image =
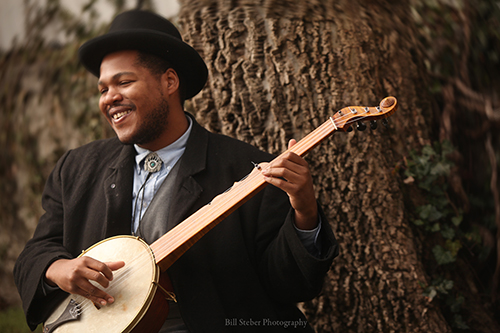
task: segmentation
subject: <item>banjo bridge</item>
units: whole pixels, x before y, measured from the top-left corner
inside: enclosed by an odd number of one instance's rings
[[[56,328],[65,323],[70,321],[79,320],[82,310],[80,304],[75,301],[76,300],[71,299],[68,304],[66,308],[58,319],[53,322],[53,323],[45,325],[44,330],[43,328],[43,333],[49,333],[53,332]]]

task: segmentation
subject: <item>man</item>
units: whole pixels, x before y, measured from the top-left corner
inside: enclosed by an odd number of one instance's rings
[[[115,300],[105,289],[113,279],[113,272],[125,266],[121,261],[104,263],[85,256],[77,258],[81,251],[105,238],[122,234],[137,234],[150,244],[251,171],[253,162],[259,163],[271,160],[271,156],[237,140],[207,132],[183,108],[184,100],[197,94],[205,85],[208,70],[196,51],[182,41],[180,34],[170,22],[155,14],[143,11],[129,11],[116,16],[108,33],[87,42],[80,49],[80,60],[87,69],[99,78],[100,110],[116,133],[118,138],[97,141],[68,152],[61,158],[47,181],[42,201],[45,211],[34,234],[17,261],[14,272],[28,322],[32,329],[47,318],[60,296],[69,293],[81,295],[102,306],[110,306]],[[307,164],[301,157],[291,153],[269,165],[262,163],[259,168],[267,182],[272,184],[256,195],[206,235],[167,270],[178,301],[161,332],[187,332],[256,330],[244,324],[249,320],[277,324],[266,326],[276,331],[291,327],[282,323],[305,319],[294,304],[315,297],[320,291],[323,278],[338,251],[335,239],[315,200],[311,176]],[[295,326],[299,329],[311,330],[309,326]],[[95,287],[90,281],[96,281],[102,288]]]

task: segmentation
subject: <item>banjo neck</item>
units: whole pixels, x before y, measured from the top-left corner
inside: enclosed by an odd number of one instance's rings
[[[209,231],[254,195],[264,188],[267,184],[260,170],[260,166],[256,165],[255,169],[241,181],[235,182],[229,190],[217,196],[208,204],[202,207],[196,212],[153,243],[150,247],[154,253],[157,265],[164,271],[168,268],[184,253]],[[343,108],[321,125],[293,146],[274,159],[279,159],[288,152],[292,152],[298,155],[303,156],[325,139],[338,130],[349,131],[353,123],[363,119],[374,120],[389,117],[397,108],[397,100],[393,97],[385,97],[377,107],[371,107],[351,106]]]

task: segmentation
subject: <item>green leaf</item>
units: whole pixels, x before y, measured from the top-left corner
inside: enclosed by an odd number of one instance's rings
[[[462,245],[460,241],[461,240],[457,240],[453,241],[449,239],[447,239],[445,245],[446,247],[450,252],[453,256],[456,256],[459,250],[461,249]]]
[[[422,155],[428,157],[430,157],[436,155],[436,153],[433,148],[429,145],[427,145],[423,147],[422,151]]]
[[[452,218],[451,220],[452,222],[455,226],[459,226],[461,223],[463,219],[463,216],[461,215],[453,217]]]
[[[444,140],[441,145],[441,150],[442,150],[441,154],[443,157],[444,158],[448,155],[454,151],[454,148],[452,144],[449,140]]]
[[[444,213],[444,211],[449,205],[449,201],[445,195],[444,196],[444,191],[439,187],[434,186],[432,191],[434,196],[434,197],[430,198],[429,202],[435,206],[438,210]]]
[[[433,247],[432,251],[438,264],[440,265],[444,265],[450,263],[455,262],[456,258],[449,250],[445,250],[442,246],[438,245],[437,245]]]
[[[454,283],[452,280],[448,280],[443,278],[439,278],[434,281],[433,282],[434,285],[436,290],[437,291],[442,294],[448,294],[448,291],[452,289],[454,285]]]
[[[461,295],[457,297],[450,296],[446,301],[446,303],[450,308],[451,312],[456,313],[457,313],[460,311],[461,307],[465,300],[464,296]]]
[[[420,226],[424,225],[424,222],[420,219],[415,219],[417,220],[413,220],[413,223],[418,226]]]
[[[446,225],[444,225],[441,230],[441,235],[442,233],[443,237],[450,240],[454,238],[455,236],[455,230],[452,228]]]
[[[416,176],[410,169],[406,169],[404,173],[405,176],[407,177],[411,177],[415,178]]]
[[[442,285],[444,289],[449,290],[451,290],[452,289],[454,285],[454,281],[450,280],[444,279],[441,285]]]
[[[468,325],[465,322],[460,314],[455,314],[453,320],[453,326],[460,329],[470,329]]]
[[[448,175],[450,171],[450,165],[446,163],[440,162],[438,162],[431,168],[430,173],[431,175],[442,176]]]
[[[472,230],[474,231],[469,232],[464,235],[467,240],[477,244],[481,244],[482,242],[482,238],[477,228],[476,228]]]
[[[431,286],[424,291],[423,295],[427,297],[432,301],[437,294],[437,293],[436,289],[432,286]]]
[[[431,232],[436,232],[440,231],[441,228],[439,223],[434,223],[428,230]]]
[[[434,180],[432,179],[427,179],[429,178],[424,179],[420,178],[420,180],[418,184],[418,187],[423,189],[427,191],[428,192],[430,192],[432,188]]]
[[[429,204],[427,205],[421,206],[419,207],[420,211],[419,215],[421,219],[432,221],[435,221],[439,219],[443,216],[441,212],[439,212],[435,206]]]

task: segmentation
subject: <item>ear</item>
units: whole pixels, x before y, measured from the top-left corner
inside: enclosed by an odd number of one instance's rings
[[[169,68],[162,76],[162,81],[163,87],[168,95],[171,95],[177,92],[179,95],[180,93],[180,82],[179,77],[175,70],[171,68]]]

